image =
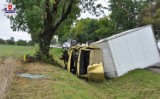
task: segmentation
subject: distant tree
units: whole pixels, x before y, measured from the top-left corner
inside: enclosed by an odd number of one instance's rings
[[[0,38],[0,44],[6,44],[5,40],[4,40]]]
[[[99,28],[98,25],[98,20],[94,19],[86,18],[88,19],[82,19],[77,21],[75,27],[72,28],[71,34],[70,35],[69,33],[70,37],[77,39],[77,41],[81,43],[85,43],[87,41],[95,41],[99,40],[99,36],[94,32]]]
[[[23,40],[19,40],[15,43],[18,45],[23,46],[27,46],[27,41]]]
[[[87,41],[91,41],[93,42],[98,40],[104,38],[108,37],[114,34],[115,33],[114,29],[114,25],[113,21],[110,20],[109,16],[105,16],[107,17],[104,17],[98,20],[96,19],[88,19],[90,18],[78,20],[75,25],[71,30],[67,37],[78,40],[78,42],[83,43],[85,43]]]
[[[6,40],[7,45],[15,45],[15,41],[11,40]]]
[[[112,20],[111,22],[111,18],[110,20],[109,16],[105,16],[107,17],[104,17],[100,19],[99,18],[98,25],[99,28],[95,31],[99,38],[100,39],[105,38],[111,36],[116,33],[114,29],[114,24]]]

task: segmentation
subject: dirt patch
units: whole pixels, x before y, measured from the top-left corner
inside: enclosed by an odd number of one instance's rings
[[[0,59],[0,99],[3,99],[5,96],[6,91],[7,93],[8,87],[10,84],[11,84],[13,76],[14,76],[14,72],[16,68],[16,66],[20,64],[21,63],[17,61],[12,58],[7,58],[9,59]]]

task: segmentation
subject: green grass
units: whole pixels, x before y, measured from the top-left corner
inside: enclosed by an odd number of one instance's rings
[[[35,48],[31,46],[22,46],[8,45],[0,45],[0,57],[18,57],[23,56],[23,55],[28,53],[33,54],[35,50]]]
[[[100,84],[96,83],[89,83],[93,86],[100,90],[109,97],[109,99],[113,98],[124,99],[158,99],[160,96],[160,74],[154,73],[150,71],[144,70],[135,70],[133,71],[128,73],[121,77],[114,79],[107,80],[104,82]]]
[[[39,48],[32,46],[23,46],[9,45],[0,45],[0,57],[20,57],[24,55],[24,54],[28,54],[32,55],[36,53],[36,50]],[[54,58],[58,59],[61,55],[62,53],[62,49],[56,48],[52,48],[50,52],[54,57]]]
[[[59,48],[51,48],[50,53],[50,54],[54,56],[52,57],[57,60],[59,60],[60,56],[61,57],[63,50]]]
[[[23,78],[16,76],[15,77],[7,94],[7,98],[14,99],[159,99],[160,95],[160,74],[154,73],[150,71],[146,70],[135,70],[128,73],[118,78],[112,79],[108,79],[102,83],[90,82],[78,78],[74,75],[61,68],[59,68],[55,66],[39,63],[33,63],[25,64],[21,63],[18,68],[19,68],[17,72],[21,71],[34,74],[44,74],[52,78],[47,79],[39,79],[35,80],[24,78]],[[26,52],[26,49],[29,53],[32,52],[34,48],[30,47],[8,46],[0,45],[0,50],[1,56],[4,56],[5,54],[9,56],[16,55],[15,53],[19,56]],[[58,58],[62,53],[61,49],[52,49],[51,53],[53,54],[56,59],[58,59]],[[9,49],[13,48],[13,50]],[[16,52],[14,53],[14,51],[18,51]],[[7,53],[11,53],[11,55],[9,54]]]

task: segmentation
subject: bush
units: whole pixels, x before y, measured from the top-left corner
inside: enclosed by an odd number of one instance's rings
[[[15,43],[18,45],[22,46],[26,46],[27,44],[28,43],[24,40],[19,40]]]
[[[29,41],[28,44],[30,46],[34,46],[36,44],[32,41]]]
[[[15,41],[11,40],[6,40],[6,43],[9,45],[15,45]]]
[[[0,44],[5,44],[6,43],[5,40],[1,39],[0,40]]]

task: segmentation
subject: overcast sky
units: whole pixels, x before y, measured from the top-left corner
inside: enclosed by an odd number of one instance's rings
[[[9,38],[14,37],[16,41],[20,39],[27,40],[27,41],[31,40],[30,35],[30,34],[23,32],[13,32],[11,28],[10,27],[10,20],[5,17],[7,16],[4,16],[4,12],[2,10],[4,7],[5,2],[6,4],[6,0],[0,0],[0,38],[2,38],[6,40],[7,39],[11,39]],[[81,17],[81,18],[85,18],[89,17],[90,18],[98,18],[95,16],[93,16],[88,13],[84,13],[86,14],[82,14]],[[98,0],[98,3],[101,3],[102,5],[107,7],[108,5],[108,0]],[[107,15],[110,13],[107,11],[105,11],[105,15]],[[102,15],[101,17],[103,17]]]

